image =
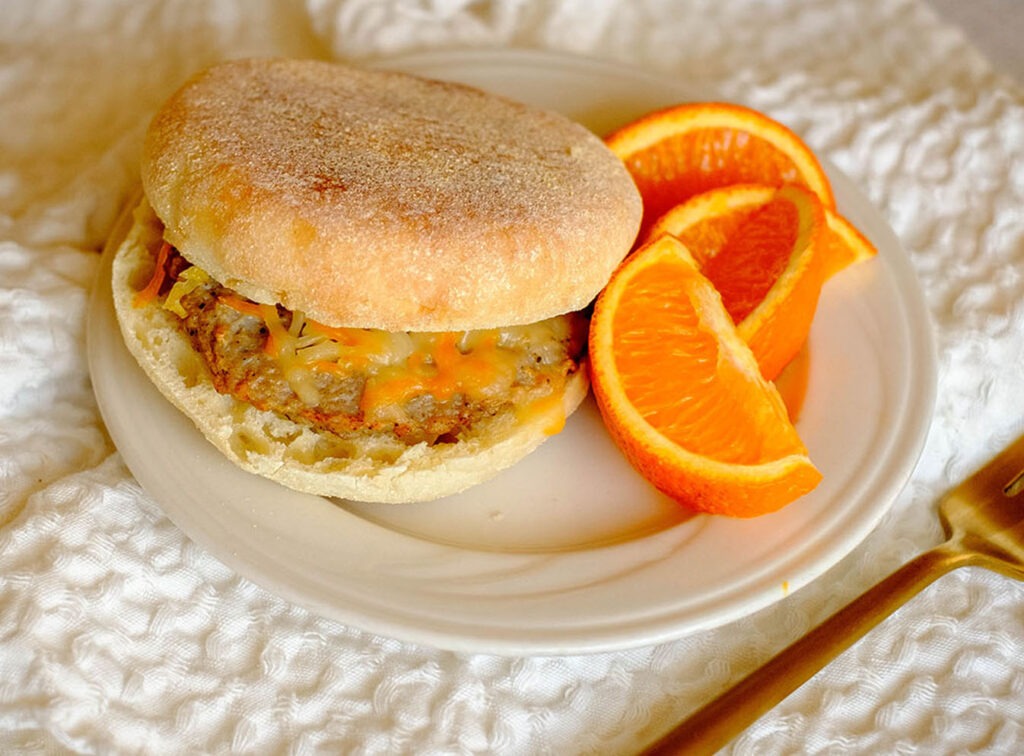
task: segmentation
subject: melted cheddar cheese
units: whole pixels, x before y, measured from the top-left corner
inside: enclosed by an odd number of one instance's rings
[[[517,413],[550,413],[561,397],[548,380],[538,380],[536,374],[564,377],[565,343],[571,336],[570,319],[560,316],[532,324],[497,329],[456,332],[389,332],[371,329],[332,327],[307,318],[300,312],[283,312],[275,305],[257,304],[232,293],[220,292],[216,300],[242,314],[262,320],[267,334],[264,353],[276,361],[286,382],[298,398],[309,407],[316,407],[322,399],[317,384],[317,373],[360,374],[366,378],[359,409],[370,422],[393,422],[403,406],[417,397],[429,395],[442,403],[460,395],[473,402],[506,399],[515,388],[520,392]],[[182,318],[186,316],[180,299],[211,280],[204,271],[194,265],[181,271],[161,306]],[[518,380],[524,354],[539,368],[530,379],[532,385],[520,386]],[[561,425],[555,422],[548,432],[557,433]]]
[[[301,313],[293,313],[290,326],[286,328],[276,306],[259,304],[259,310],[268,328],[267,352],[277,360],[289,385],[306,404],[314,407],[319,401],[315,378],[318,371],[349,372],[358,371],[367,377],[359,408],[372,420],[386,420],[390,409],[402,406],[415,397],[429,394],[442,402],[460,394],[473,401],[501,398],[515,383],[524,347],[563,350],[562,344],[569,335],[567,326],[559,317],[539,323],[502,329],[439,333],[391,332],[367,329],[329,327],[304,318]]]

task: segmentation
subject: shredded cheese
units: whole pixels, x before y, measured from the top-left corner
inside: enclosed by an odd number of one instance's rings
[[[181,318],[185,318],[187,314],[180,302],[182,298],[210,280],[209,276],[201,269],[193,265],[182,272],[170,290],[163,304],[163,308],[172,312]]]

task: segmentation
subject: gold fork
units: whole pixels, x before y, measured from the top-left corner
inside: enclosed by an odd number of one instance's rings
[[[954,568],[979,565],[1016,579],[1024,579],[1024,436],[1020,437],[980,470],[947,493],[939,503],[939,515],[948,540],[916,557],[696,712],[644,751],[647,755],[676,753],[695,754],[713,753],[725,745],[926,586]]]

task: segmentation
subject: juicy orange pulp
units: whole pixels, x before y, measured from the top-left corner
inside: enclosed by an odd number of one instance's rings
[[[736,323],[740,323],[760,305],[787,268],[801,232],[800,211],[796,204],[787,198],[775,197],[764,205],[750,212],[739,225],[737,232],[727,239],[721,249],[707,259],[702,266],[702,271],[711,281],[722,296],[726,309]]]

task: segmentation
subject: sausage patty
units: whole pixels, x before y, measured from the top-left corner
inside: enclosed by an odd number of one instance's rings
[[[290,419],[345,438],[379,433],[408,445],[455,442],[483,418],[510,411],[561,393],[569,376],[579,370],[585,341],[585,318],[575,313],[533,325],[458,334],[391,334],[363,331],[387,345],[397,340],[404,346],[400,354],[369,355],[367,359],[316,364],[295,374],[274,352],[273,338],[267,320],[252,310],[259,308],[215,281],[207,280],[180,297],[180,327],[208,367],[216,390]],[[472,355],[474,342],[488,345],[477,354],[513,369],[497,370],[490,385],[475,386],[478,390],[430,392],[403,389],[396,401],[381,405],[379,398],[368,407],[367,384],[389,380],[402,386],[404,366],[417,366],[421,374],[430,375],[443,339],[459,344],[459,355]],[[276,307],[280,325],[304,337],[308,331],[298,315]],[[169,263],[174,279],[182,272],[180,264]]]

